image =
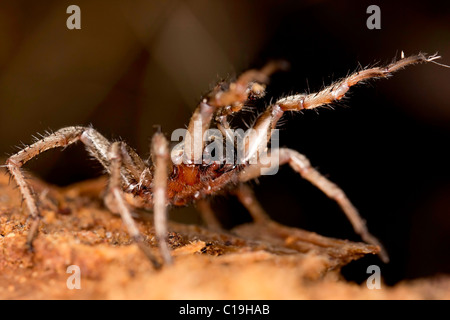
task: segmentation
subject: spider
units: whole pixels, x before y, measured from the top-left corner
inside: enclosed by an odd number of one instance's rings
[[[254,133],[246,136],[245,152],[232,162],[226,161],[208,161],[202,158],[203,153],[212,145],[204,139],[187,139],[170,152],[168,141],[160,131],[155,133],[151,142],[151,160],[142,160],[134,150],[122,141],[110,142],[92,127],[70,126],[46,135],[7,159],[6,167],[18,186],[27,206],[31,220],[27,243],[30,249],[38,230],[41,214],[31,188],[27,182],[21,169],[24,164],[42,152],[58,147],[66,147],[80,140],[91,155],[100,162],[110,176],[104,199],[105,206],[112,212],[120,215],[129,234],[156,268],[173,262],[167,242],[167,206],[182,206],[195,202],[208,226],[220,227],[211,210],[206,198],[224,192],[235,194],[250,213],[255,223],[265,223],[271,221],[258,202],[247,182],[260,176],[264,164],[250,161],[258,150],[267,150],[272,133],[280,119],[287,110],[296,112],[333,104],[342,99],[351,87],[365,80],[388,77],[407,66],[425,62],[433,62],[440,57],[436,55],[428,56],[422,53],[404,58],[403,51],[400,59],[385,66],[362,69],[315,93],[293,95],[281,98],[268,106],[264,112],[258,116],[252,128]],[[259,70],[253,69],[245,72],[228,84],[220,83],[202,98],[189,123],[186,134],[192,136],[199,133],[201,138],[213,125],[235,147],[234,137],[230,137],[230,118],[243,110],[249,100],[262,97],[269,78],[273,73],[284,68],[284,63],[271,62]],[[364,221],[343,191],[336,185],[313,168],[305,156],[294,150],[286,148],[277,148],[265,154],[266,158],[276,153],[275,161],[277,166],[286,164],[336,202],[350,221],[355,231],[366,242],[380,247],[380,257],[387,262],[389,257],[381,244],[368,230]],[[156,238],[163,264],[151,251],[137,227],[133,218],[132,208],[153,209]],[[173,161],[182,157],[183,161]]]

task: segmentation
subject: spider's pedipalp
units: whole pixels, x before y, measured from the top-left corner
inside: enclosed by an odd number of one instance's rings
[[[284,61],[271,61],[259,70],[253,69],[247,71],[240,75],[236,81],[231,83],[228,90],[224,91],[220,91],[216,93],[212,92],[210,100],[212,105],[217,108],[236,105],[238,108],[227,110],[227,115],[238,111],[243,107],[243,103],[248,99],[251,93],[257,97],[263,95],[265,88],[262,84],[265,84],[269,82],[269,77],[274,73],[280,70],[284,70],[288,68],[288,64]]]
[[[194,112],[187,129],[190,137],[197,135],[203,136],[205,132],[210,128],[211,122],[215,116],[216,121],[225,129],[229,129],[228,116],[233,114],[242,110],[246,101],[252,96],[256,97],[263,96],[265,88],[263,84],[267,83],[271,74],[279,70],[287,69],[287,63],[280,61],[272,61],[259,70],[252,69],[241,74],[235,82],[230,83],[228,89],[223,90],[221,86],[216,86],[200,103]],[[186,143],[185,148],[185,155],[188,161],[195,163],[201,163],[200,158],[205,142],[201,139],[192,139],[191,143]],[[196,128],[200,123],[200,131]]]

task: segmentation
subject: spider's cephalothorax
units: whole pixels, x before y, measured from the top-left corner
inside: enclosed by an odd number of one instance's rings
[[[238,171],[236,171],[236,166],[228,165],[223,166],[218,164],[207,165],[206,167],[202,167],[202,165],[188,165],[183,164],[176,166],[175,165],[173,173],[169,180],[168,187],[168,198],[171,204],[176,205],[186,205],[193,201],[207,197],[205,196],[216,194],[228,185],[235,185],[238,181]]]
[[[197,200],[203,199],[208,196],[222,192],[228,187],[233,186],[239,182],[239,171],[235,165],[231,165],[214,163],[206,165],[189,165],[185,164],[173,165],[171,171],[169,171],[167,185],[167,194],[166,201],[168,205],[181,206],[187,205]],[[138,202],[138,207],[153,209],[153,188],[151,179],[146,183],[140,183],[137,181],[129,186],[127,201],[131,203]]]
[[[23,175],[21,168],[25,163],[42,152],[55,147],[65,147],[80,140],[87,149],[104,167],[110,176],[110,180],[105,197],[105,204],[112,212],[120,214],[130,234],[154,265],[158,267],[160,263],[151,252],[139,232],[132,217],[131,208],[146,208],[153,209],[155,230],[163,260],[168,264],[172,260],[166,240],[167,234],[166,210],[169,205],[181,206],[193,202],[197,203],[207,224],[216,227],[220,226],[212,215],[205,198],[220,192],[230,192],[236,195],[251,214],[256,223],[268,222],[268,217],[256,200],[251,189],[244,183],[259,176],[264,165],[249,161],[257,150],[266,150],[271,137],[272,132],[285,111],[298,111],[315,108],[337,102],[345,95],[349,88],[365,80],[377,78],[386,78],[406,66],[423,62],[431,62],[440,57],[421,54],[404,58],[402,53],[401,59],[383,67],[376,67],[360,70],[316,93],[287,96],[270,105],[257,119],[252,127],[255,131],[245,139],[245,152],[233,162],[205,162],[202,158],[203,151],[209,146],[204,139],[192,139],[180,145],[176,150],[175,158],[182,157],[184,161],[174,162],[169,149],[167,139],[159,132],[154,135],[151,145],[152,160],[150,166],[144,161],[129,147],[123,142],[110,142],[94,129],[85,127],[66,127],[44,137],[10,157],[6,162],[6,166],[19,187],[28,208],[32,221],[27,241],[30,247],[37,232],[41,215],[31,190]],[[191,119],[186,134],[193,137],[197,134],[202,138],[212,125],[223,135],[224,141],[228,141],[230,132],[229,118],[242,110],[249,99],[262,97],[269,77],[272,73],[284,67],[283,63],[272,62],[259,70],[249,70],[228,85],[219,84],[208,94],[200,102]],[[321,190],[330,198],[337,202],[352,224],[355,230],[366,242],[380,246],[380,257],[387,262],[387,255],[378,240],[369,233],[365,224],[358,212],[341,189],[314,169],[305,156],[291,149],[280,148],[267,153],[266,157],[276,154],[275,165],[289,164],[299,174]]]

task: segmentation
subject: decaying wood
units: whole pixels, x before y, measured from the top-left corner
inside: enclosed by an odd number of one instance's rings
[[[25,246],[29,225],[18,191],[5,175],[0,178],[0,299],[35,298],[47,299],[66,298],[105,299],[109,298],[208,299],[287,299],[310,298],[398,298],[399,289],[369,290],[364,286],[346,283],[339,275],[340,267],[367,254],[375,254],[380,250],[376,246],[324,237],[314,233],[279,225],[275,223],[241,225],[230,231],[216,232],[200,226],[169,222],[169,243],[175,263],[156,271],[143,254],[131,240],[120,218],[106,210],[100,200],[101,191],[106,185],[105,178],[85,182],[66,188],[57,188],[38,181],[33,181],[33,188],[38,195],[43,217],[38,236],[35,241],[34,252],[28,252]],[[152,221],[148,213],[138,220],[138,226],[146,241],[158,257],[158,247]],[[65,273],[69,265],[78,265],[81,270],[81,289],[69,290],[66,285],[67,278],[72,274]],[[406,291],[410,298],[421,298],[430,293],[428,281],[424,285],[415,283],[404,285],[421,290]],[[439,298],[448,293],[450,280],[446,279],[433,289],[431,298]]]

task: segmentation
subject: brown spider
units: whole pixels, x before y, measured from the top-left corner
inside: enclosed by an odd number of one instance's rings
[[[130,207],[153,209],[156,234],[161,254],[165,264],[172,261],[167,242],[167,225],[166,210],[169,205],[181,206],[196,202],[208,226],[219,226],[213,215],[205,198],[225,191],[235,194],[251,214],[256,223],[269,222],[268,217],[255,198],[252,191],[245,183],[260,176],[264,165],[262,160],[275,154],[275,166],[288,164],[305,179],[309,181],[338,203],[358,234],[368,243],[380,246],[380,255],[384,262],[388,260],[386,252],[376,238],[370,234],[358,212],[341,189],[314,169],[306,157],[294,150],[281,148],[266,153],[259,162],[251,161],[259,150],[267,151],[270,139],[278,121],[286,111],[298,111],[315,108],[339,101],[351,87],[364,80],[389,77],[393,73],[409,65],[425,62],[433,62],[440,57],[421,54],[404,58],[403,53],[401,59],[383,67],[375,67],[358,71],[316,93],[287,96],[270,105],[257,119],[252,128],[254,132],[245,136],[244,153],[232,162],[205,160],[202,156],[211,144],[207,139],[187,139],[170,153],[167,139],[159,131],[153,136],[151,144],[151,164],[141,159],[136,152],[122,141],[110,142],[93,128],[76,126],[63,128],[46,136],[8,158],[5,165],[19,187],[28,208],[32,221],[26,242],[30,247],[37,232],[41,215],[30,187],[24,177],[21,168],[25,163],[42,152],[57,147],[65,147],[78,141],[82,142],[90,153],[101,163],[111,177],[104,200],[106,207],[114,213],[120,214],[130,235],[157,268],[161,265],[150,251],[134,222]],[[228,85],[219,84],[203,98],[190,120],[186,135],[204,137],[211,125],[215,126],[235,151],[235,137],[230,136],[229,116],[239,113],[249,99],[262,97],[270,75],[281,68],[283,64],[271,62],[260,70],[249,70]],[[184,159],[181,163],[173,159]]]

